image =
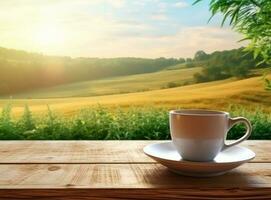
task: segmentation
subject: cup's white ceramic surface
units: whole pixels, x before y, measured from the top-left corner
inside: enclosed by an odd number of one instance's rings
[[[171,137],[174,145],[181,157],[186,160],[203,162],[204,161],[210,161],[214,159],[219,152],[231,146],[236,145],[245,140],[250,136],[252,129],[250,122],[246,118],[242,117],[230,118],[229,113],[220,111],[196,110],[174,110],[170,112],[170,127]],[[236,123],[243,123],[246,127],[247,131],[246,131],[245,135],[236,141],[230,144],[225,144],[225,140],[228,132]]]

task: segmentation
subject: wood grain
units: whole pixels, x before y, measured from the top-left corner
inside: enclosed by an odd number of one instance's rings
[[[156,163],[144,154],[142,149],[148,144],[161,142],[163,141],[0,141],[0,163],[4,164],[21,163],[73,163]],[[243,145],[251,149],[256,153],[256,158],[250,162],[271,162],[271,157],[270,142],[266,141],[255,141],[251,140],[243,143]]]
[[[21,189],[17,190],[11,189],[6,190],[4,189],[0,190],[0,200],[9,199],[15,200],[28,199],[42,199],[46,200],[50,198],[56,200],[85,200],[124,199],[132,200],[139,199],[161,200],[178,199],[211,200],[227,199],[236,200],[262,200],[260,199],[271,200],[271,190],[268,188],[248,189],[236,188],[229,188],[225,189],[221,188],[214,188],[204,189],[197,188],[196,190],[187,188],[181,190],[179,189],[166,189],[162,188],[158,190],[158,189],[92,189],[75,189],[73,188],[68,190],[66,189],[36,189],[32,190],[26,189]]]
[[[0,199],[45,199],[50,198],[62,200],[63,199],[115,199],[119,198],[124,199],[192,199],[271,199],[271,180],[270,165],[262,163],[250,163],[234,170],[223,176],[210,178],[194,178],[177,175],[171,172],[166,168],[158,164],[71,164],[53,165],[55,164],[4,165],[0,165]]]
[[[242,145],[251,149],[256,153],[256,157],[253,161],[233,170],[222,176],[207,178],[194,178],[177,175],[171,172],[165,167],[157,163],[145,155],[141,149],[148,144],[160,142],[163,141],[0,141],[0,199],[46,199],[50,198],[58,200],[69,199],[175,199],[271,199],[271,142],[267,141],[247,141]]]
[[[217,188],[269,188],[271,189],[271,175],[270,164],[266,163],[248,163],[222,176],[207,178],[197,178],[181,176],[171,172],[165,167],[159,164],[68,164],[37,164],[19,165],[15,164],[11,165],[0,165],[0,189],[42,189],[79,188],[105,189],[120,188],[166,188],[193,189],[200,188],[204,189]]]

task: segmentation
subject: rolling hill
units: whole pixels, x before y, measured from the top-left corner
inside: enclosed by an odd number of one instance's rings
[[[244,54],[243,48],[235,49],[224,51],[218,51],[208,54],[203,51],[196,52],[194,58],[141,58],[131,57],[109,58],[84,58],[80,57],[76,58],[55,56],[50,56],[18,50],[2,48],[0,46],[0,98],[4,96],[17,96],[17,94],[25,94],[28,96],[18,95],[18,97],[41,98],[88,96],[136,92],[170,87],[174,87],[185,84],[190,81],[190,75],[194,73],[193,68],[191,73],[188,72],[188,78],[184,77],[186,72],[176,70],[186,70],[186,68],[202,67],[204,69],[200,72],[195,80],[201,82],[219,80],[231,77],[246,77],[248,71],[256,67],[257,61],[254,60],[252,54]],[[159,75],[160,71],[169,71],[170,69],[175,71],[168,74]],[[151,73],[158,72],[157,78],[148,77]],[[121,85],[132,82],[131,89]],[[171,77],[176,72],[179,76],[180,80]],[[135,77],[129,77],[127,81],[126,76],[135,75]],[[155,81],[153,85],[146,82]],[[144,84],[149,85],[150,88],[145,87]],[[169,80],[164,81],[167,75]],[[261,67],[267,67],[263,63]],[[144,76],[136,76],[140,74]],[[161,82],[158,78],[162,78]]]
[[[164,70],[152,73],[115,77],[108,78],[97,80],[79,82],[70,84],[66,84],[59,86],[42,89],[26,93],[16,94],[11,97],[15,98],[53,98],[76,97],[98,96],[102,95],[117,94],[137,92],[155,90],[163,88],[174,87],[187,84],[193,82],[193,75],[201,70],[200,66],[193,68],[186,68],[175,70]]]
[[[50,56],[18,50],[4,48],[0,47],[0,96],[11,95],[15,93],[20,93],[50,87],[52,87],[64,84],[69,84],[84,81],[88,81],[114,77],[148,73],[159,71],[171,66],[184,62],[184,60],[173,58],[157,58],[153,59],[149,58],[124,57],[116,58],[94,58],[90,57],[85,58],[81,57],[76,58],[55,56]]]
[[[155,59],[135,58],[75,58],[47,56],[0,48],[0,102],[0,110],[8,103],[13,104],[13,114],[21,114],[26,103],[33,112],[39,114],[45,112],[48,104],[55,111],[62,113],[68,116],[87,106],[91,106],[100,104],[111,107],[146,106],[160,106],[170,108],[182,107],[187,108],[227,109],[229,105],[235,105],[253,109],[260,105],[266,111],[271,112],[271,92],[265,91],[261,75],[257,75],[259,70],[256,65],[252,55],[243,56],[242,48],[234,50],[218,52],[207,54],[201,51],[196,53],[194,59],[159,58]],[[244,70],[255,77],[240,80],[236,78]],[[194,74],[199,74],[204,78],[211,78],[204,80],[209,82],[195,84]],[[228,78],[220,81],[212,81],[223,78]]]
[[[47,103],[55,111],[69,115],[76,113],[80,109],[87,106],[97,106],[98,104],[113,107],[120,106],[124,107],[131,106],[161,106],[171,108],[175,108],[179,107],[184,108],[196,108],[227,109],[229,105],[235,105],[248,108],[249,109],[255,109],[259,106],[262,107],[269,112],[271,111],[271,92],[264,90],[262,77],[260,76],[250,78],[241,80],[231,79],[206,83],[196,84],[180,87],[142,92],[124,94],[108,95],[92,97],[61,98],[43,99],[22,99],[0,100],[0,107],[8,103],[8,102],[12,104],[14,114],[18,114],[22,113],[25,104],[29,105],[31,110],[35,113],[44,113],[47,109]]]

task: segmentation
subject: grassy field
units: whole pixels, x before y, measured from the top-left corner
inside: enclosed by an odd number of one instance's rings
[[[174,87],[191,83],[193,80],[193,75],[201,70],[200,66],[193,68],[188,68],[173,70],[164,70],[153,73],[148,73],[135,75],[125,76],[116,77],[98,80],[91,81],[81,82],[54,87],[44,89],[27,93],[13,95],[14,98],[52,98],[79,97],[84,97],[105,95],[137,92],[154,90],[171,87]]]
[[[105,87],[109,91],[115,87],[122,87],[127,89],[133,89],[141,87],[151,87],[155,90],[149,91],[145,91],[123,94],[106,95],[87,97],[65,97],[78,91],[77,95],[89,91],[86,87],[91,85],[89,82],[77,84],[73,84],[73,87],[63,87],[67,90],[57,89],[54,94],[50,89],[44,95],[52,94],[50,95],[64,96],[60,98],[23,99],[0,99],[0,140],[21,139],[42,139],[62,140],[93,139],[97,140],[114,139],[169,139],[168,111],[171,109],[182,108],[203,108],[225,110],[229,111],[232,116],[245,116],[252,122],[253,128],[253,133],[250,139],[271,139],[271,92],[264,90],[262,76],[258,76],[240,80],[234,78],[225,80],[184,86],[171,88],[159,89],[162,85],[167,84],[168,78],[170,81],[177,80],[181,74],[176,74],[179,70],[167,70],[151,74],[151,79],[147,79],[148,75],[138,75],[106,80],[111,83]],[[232,129],[228,138],[235,139],[241,137],[244,131],[244,127],[238,126]],[[102,82],[99,88],[107,81],[105,80],[99,80]],[[80,88],[85,84],[86,88]],[[194,72],[191,71],[191,77]],[[195,68],[191,70],[199,70]],[[120,81],[119,86],[116,85]]]
[[[135,140],[142,139],[170,139],[169,129],[168,110],[164,108],[148,107],[143,107],[137,108],[133,107],[125,108],[119,108],[115,109],[98,106],[86,109],[83,109],[73,117],[66,118],[56,114],[49,109],[42,115],[33,117],[28,107],[26,107],[23,115],[15,120],[10,116],[12,107],[6,106],[0,116],[0,140],[8,139],[26,139],[31,140],[35,139],[42,140],[79,140],[86,139],[90,140],[123,139]],[[248,112],[247,110],[236,107],[231,107],[226,110],[230,111],[232,116],[244,116],[251,120],[253,131],[250,139],[271,139],[271,118],[270,114],[265,114],[259,109],[253,112]],[[236,139],[241,137],[244,133],[244,127],[239,125],[233,128],[228,136],[229,139]]]
[[[271,92],[264,90],[262,78],[263,77],[259,76],[241,80],[231,79],[206,83],[196,84],[180,87],[133,93],[126,94],[108,95],[92,97],[59,98],[33,99],[4,99],[0,100],[0,108],[10,102],[13,106],[13,113],[17,115],[22,113],[25,105],[28,104],[33,112],[39,114],[47,110],[47,105],[49,105],[54,111],[62,113],[69,116],[75,113],[82,108],[99,104],[105,106],[111,107],[148,106],[153,106],[171,108],[181,107],[182,108],[198,108],[221,109],[227,109],[231,105],[239,105],[248,109],[249,110],[254,110],[258,107],[262,107],[265,112],[271,112]]]

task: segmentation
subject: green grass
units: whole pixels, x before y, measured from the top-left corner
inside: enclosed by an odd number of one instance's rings
[[[167,108],[135,107],[114,109],[100,106],[91,107],[83,109],[76,115],[68,118],[54,113],[49,107],[47,113],[42,116],[33,117],[33,116],[28,106],[26,106],[23,115],[19,118],[13,119],[11,116],[12,107],[10,105],[6,105],[3,109],[0,118],[0,139],[3,140],[108,140],[128,140],[151,139],[156,140],[170,139],[169,131],[168,112]],[[253,132],[250,139],[271,139],[271,115],[265,113],[260,109],[249,113],[247,110],[234,107],[230,107],[229,109],[232,116],[245,116],[252,122],[253,128]],[[228,139],[236,139],[242,136],[244,130],[244,126],[235,126],[230,132]]]
[[[160,89],[165,88],[171,85],[179,86],[188,84],[193,82],[193,75],[202,69],[199,67],[189,69],[188,68],[173,70],[164,70],[152,73],[124,76],[110,78],[90,81],[80,82],[53,87],[25,93],[12,95],[14,99],[15,98],[55,98],[78,97],[97,96],[101,95],[118,94],[137,92],[147,91]]]
[[[186,68],[186,63],[183,63],[179,64],[167,67],[167,68],[164,69],[168,70],[175,70],[182,69]]]

